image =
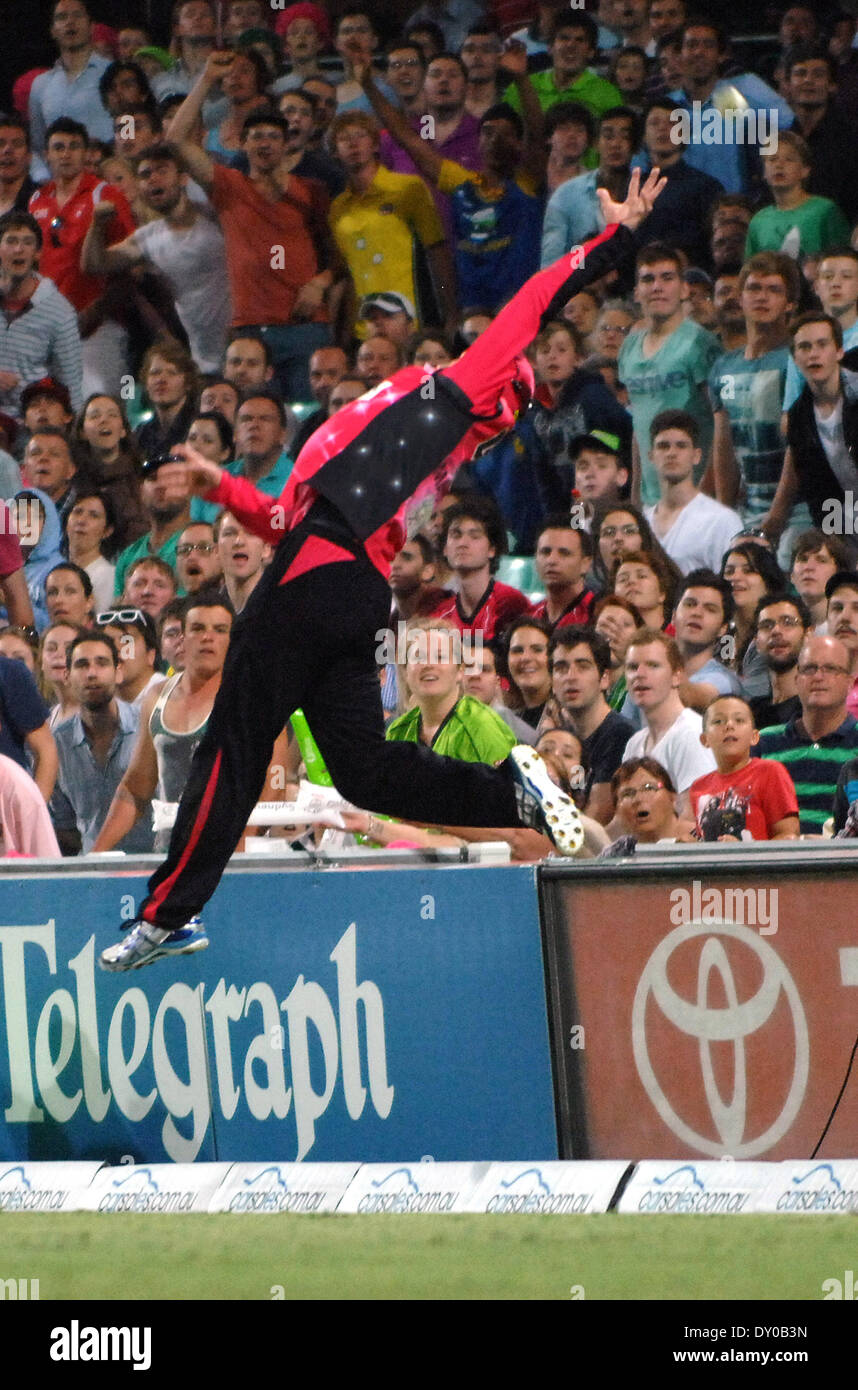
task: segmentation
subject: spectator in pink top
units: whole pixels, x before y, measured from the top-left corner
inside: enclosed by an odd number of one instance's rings
[[[60,851],[45,801],[34,781],[22,767],[9,757],[0,754],[0,828],[2,832],[1,856],[60,857]]]

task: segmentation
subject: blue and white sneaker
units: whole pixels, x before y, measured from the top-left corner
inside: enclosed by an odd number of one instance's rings
[[[208,948],[209,940],[199,917],[194,917],[184,926],[168,934],[160,940],[155,940],[149,935],[150,931],[158,931],[141,919],[131,924],[130,929],[121,942],[103,951],[98,959],[102,969],[114,972],[138,969],[161,958],[193,953]]]
[[[542,757],[530,745],[517,745],[511,750],[509,757],[514,777],[518,813],[522,823],[548,836],[561,855],[574,856],[584,844],[584,828],[577,808],[571,798],[552,781]]]

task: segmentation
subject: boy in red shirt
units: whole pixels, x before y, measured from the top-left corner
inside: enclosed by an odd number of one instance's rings
[[[782,763],[750,756],[750,749],[760,740],[748,702],[737,695],[718,696],[706,708],[700,742],[713,752],[718,769],[692,782],[689,792],[699,835],[704,840],[771,840],[797,838],[799,833],[798,803],[792,779]]]

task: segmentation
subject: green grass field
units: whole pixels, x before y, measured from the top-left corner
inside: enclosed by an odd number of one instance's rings
[[[858,1223],[847,1217],[567,1216],[312,1216],[9,1214],[0,1217],[0,1277],[39,1278],[41,1299],[187,1298],[192,1299],[428,1299],[478,1300],[569,1299],[571,1286],[582,1286],[586,1300],[645,1299],[821,1300],[823,1280],[858,1267]]]

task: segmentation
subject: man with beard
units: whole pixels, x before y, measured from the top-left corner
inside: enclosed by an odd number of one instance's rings
[[[796,673],[799,653],[812,623],[810,612],[801,598],[783,592],[764,595],[757,608],[755,638],[757,649],[764,660],[771,684],[770,695],[757,697],[749,701],[757,728],[761,729],[778,724],[784,724],[802,712],[797,689]]]
[[[113,274],[142,263],[162,273],[173,294],[176,310],[188,337],[191,354],[202,373],[218,372],[228,336],[231,309],[224,240],[210,203],[190,200],[187,179],[170,144],[150,144],[133,162],[141,198],[159,216],[108,248],[104,234],[114,208],[109,199],[96,204],[82,249],[82,267],[89,274]]]
[[[139,608],[123,606],[99,612],[96,617],[96,626],[115,643],[121,663],[117,676],[116,688],[119,699],[133,707],[139,715],[146,692],[163,684],[165,677],[154,668],[158,654],[157,625],[152,616]]]
[[[740,266],[723,268],[716,276],[713,287],[713,303],[715,311],[715,330],[725,353],[734,352],[744,348],[746,341],[746,327],[739,290],[739,278]]]
[[[838,638],[848,650],[854,667],[858,654],[858,574],[851,571],[842,571],[832,576],[827,583],[825,591],[828,603],[827,616],[828,635]],[[858,717],[858,677],[857,675],[845,700],[848,713],[854,717]]]
[[[90,853],[118,787],[130,763],[138,729],[139,711],[116,697],[119,655],[114,640],[103,631],[83,630],[68,646],[69,688],[80,711],[57,727],[55,734],[59,759],[59,771],[50,809],[59,842],[64,854]],[[143,823],[115,842],[118,848],[131,852],[152,852],[152,831]]]
[[[221,563],[212,526],[206,522],[191,522],[179,535],[176,550],[176,571],[180,586],[188,594],[193,594],[221,579]]]
[[[180,535],[190,521],[190,490],[172,483],[167,485],[159,481],[160,470],[144,477],[141,486],[141,497],[145,513],[150,523],[150,530],[117,556],[115,578],[115,593],[118,597],[124,591],[126,574],[131,564],[142,557],[157,555],[175,570]]]

